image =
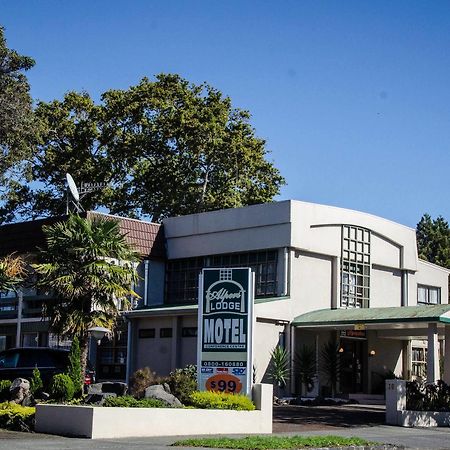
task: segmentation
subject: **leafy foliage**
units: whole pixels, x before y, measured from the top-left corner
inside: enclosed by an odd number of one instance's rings
[[[13,255],[9,255],[0,259],[0,291],[5,291],[14,290],[16,286],[20,284],[23,280],[26,274],[25,265],[23,260],[19,257]]]
[[[27,56],[20,55],[17,51],[8,48],[4,34],[4,29],[0,26],[0,223],[4,220],[14,220],[14,209],[20,206],[23,196],[27,191],[26,183],[29,178],[29,173],[31,166],[30,161],[35,147],[38,130],[32,108],[32,100],[29,92],[30,88],[24,72],[32,68],[35,64],[33,59]]]
[[[35,407],[26,407],[13,403],[5,402],[0,404],[0,428],[18,431],[31,431],[34,429]]]
[[[82,394],[82,390],[84,382],[83,372],[81,365],[81,352],[78,338],[75,336],[72,342],[68,358],[69,362],[67,369],[67,373],[72,380],[75,388],[75,396],[78,397]]]
[[[33,370],[32,375],[30,382],[30,390],[33,395],[35,395],[39,393],[39,391],[43,389],[43,383],[39,369],[36,366]]]
[[[330,385],[333,398],[336,392],[336,385],[338,380],[341,367],[341,363],[339,355],[339,347],[338,343],[334,340],[329,340],[323,347],[321,351],[321,365],[320,369],[322,373],[325,377]]]
[[[418,381],[406,382],[406,410],[423,411],[450,411],[450,387],[445,382],[438,380],[436,384],[427,384],[426,382]]]
[[[145,367],[134,372],[130,380],[131,388],[131,392],[134,397],[138,399],[144,397],[145,389],[153,385],[161,383],[161,378],[156,375],[149,367]]]
[[[205,409],[216,409],[239,410],[244,410],[249,411],[255,409],[255,406],[247,396],[238,394],[230,394],[218,392],[202,391],[203,392],[196,391],[191,394],[190,399],[190,405],[196,408]]]
[[[271,357],[270,370],[269,374],[274,383],[280,388],[284,388],[289,378],[289,362],[290,356],[288,351],[284,348],[278,345],[271,351]]]
[[[139,279],[133,263],[138,261],[138,255],[130,246],[120,231],[118,222],[97,216],[93,218],[84,218],[71,214],[66,221],[43,227],[46,238],[46,249],[41,251],[39,255],[40,263],[33,265],[38,277],[38,285],[54,293],[51,300],[45,303],[44,313],[49,319],[51,330],[57,334],[70,337],[78,336],[81,348],[81,374],[85,372],[87,355],[88,333],[89,328],[99,326],[112,329],[120,311],[129,307],[129,296],[138,296],[130,287]]]
[[[119,397],[109,397],[104,400],[103,406],[108,407],[118,407],[141,408],[165,408],[169,407],[166,403],[158,399],[150,398],[137,399],[131,396],[123,396]]]
[[[424,214],[417,226],[416,232],[419,257],[428,261],[450,269],[450,231],[448,223],[441,215],[434,220],[428,214]]]
[[[145,78],[137,85],[125,90],[108,90],[102,96],[102,103],[97,105],[86,93],[69,92],[62,100],[38,103],[35,113],[39,124],[41,139],[33,163],[32,179],[37,183],[19,184],[15,190],[20,201],[12,202],[8,211],[9,219],[16,210],[29,217],[61,214],[63,206],[61,202],[65,192],[64,174],[69,171],[77,182],[103,182],[109,185],[102,190],[88,194],[82,199],[85,209],[107,208],[111,213],[151,217],[153,221],[160,221],[165,217],[271,201],[285,182],[278,171],[268,159],[264,140],[258,138],[249,122],[250,113],[232,107],[231,100],[216,89],[206,84],[194,85],[177,75],[160,73],[153,82]]]
[[[69,375],[65,374],[57,374],[52,377],[50,388],[50,394],[51,398],[56,400],[62,402],[70,401],[73,397],[75,392],[75,387],[72,380]]]
[[[0,380],[0,401],[9,401],[10,397],[10,388],[12,384],[13,383],[9,380]]]
[[[191,447],[221,448],[232,449],[259,450],[278,449],[324,448],[334,448],[343,447],[347,448],[360,447],[369,448],[371,443],[363,439],[352,437],[348,438],[335,436],[328,436],[249,436],[242,438],[231,438],[227,437],[209,438],[194,438],[178,441],[173,444],[174,446]]]
[[[306,389],[313,384],[313,380],[316,374],[316,354],[314,349],[304,344],[296,354],[294,359],[295,365],[295,372],[301,384],[302,385],[306,386]]]
[[[172,394],[180,400],[182,404],[188,405],[190,401],[190,397],[193,392],[197,389],[197,369],[195,365],[189,365],[184,368],[174,370],[170,373],[168,383],[170,387]]]

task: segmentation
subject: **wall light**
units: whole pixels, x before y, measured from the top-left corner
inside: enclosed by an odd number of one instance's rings
[[[372,350],[369,351],[369,357],[372,357],[376,355],[376,351],[372,349]]]
[[[344,352],[344,348],[342,347],[340,347],[338,351],[339,353],[343,353]]]

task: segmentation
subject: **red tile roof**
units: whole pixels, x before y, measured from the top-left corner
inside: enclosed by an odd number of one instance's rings
[[[164,234],[162,225],[153,223],[95,212],[90,211],[81,215],[91,217],[102,217],[114,219],[119,221],[121,231],[125,234],[128,242],[145,258],[165,258],[165,253]],[[45,237],[42,230],[42,225],[50,225],[66,219],[65,215],[60,217],[53,217],[31,221],[11,224],[0,226],[0,255],[6,255],[15,252],[19,254],[34,252],[37,248],[45,246]]]

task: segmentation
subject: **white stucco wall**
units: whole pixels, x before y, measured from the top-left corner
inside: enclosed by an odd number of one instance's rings
[[[269,375],[269,367],[271,359],[271,351],[275,348],[279,341],[279,333],[284,331],[284,326],[270,323],[263,323],[257,321],[254,330],[254,364],[256,372],[256,382],[258,383],[263,381],[266,382],[271,383]],[[289,339],[287,335],[285,339]]]
[[[401,306],[402,279],[400,270],[384,267],[376,266],[371,268],[370,293],[370,307],[386,307]]]
[[[308,253],[301,251],[293,251],[291,259],[291,291],[292,307],[291,312],[294,317],[300,314],[313,310],[331,308],[332,265],[332,259],[324,255],[320,255]]]
[[[438,266],[425,261],[419,260],[418,263],[418,271],[415,275],[416,289],[416,296],[417,294],[417,285],[423,285],[437,287],[441,287],[441,303],[448,303],[448,278],[450,271]]]

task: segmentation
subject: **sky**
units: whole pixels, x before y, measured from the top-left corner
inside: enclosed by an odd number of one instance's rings
[[[76,0],[0,0],[0,24],[5,27],[8,46],[36,59],[36,65],[28,74],[33,98],[46,101],[60,99],[69,90],[87,91],[98,101],[102,92],[111,89],[124,89],[158,73],[177,73],[194,83],[207,82],[231,98],[234,107],[250,110],[257,136],[266,139],[270,159],[288,181],[277,200],[294,199],[343,207],[368,212],[414,227],[424,213],[450,219],[450,1],[410,1],[230,0],[224,1],[158,0]]]

